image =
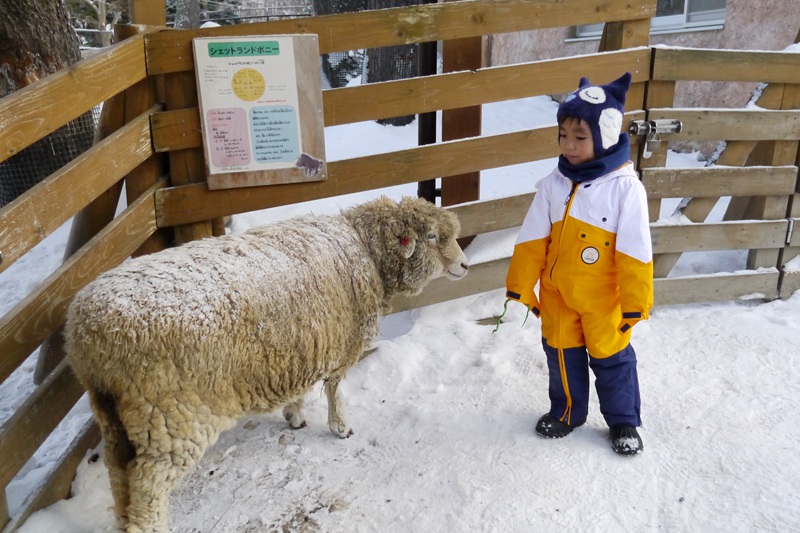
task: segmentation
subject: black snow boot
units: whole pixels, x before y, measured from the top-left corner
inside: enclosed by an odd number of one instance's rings
[[[629,426],[616,426],[610,428],[611,445],[613,450],[617,453],[623,455],[635,455],[643,452],[643,442],[636,428]]]
[[[548,413],[539,418],[534,431],[540,435],[547,438],[562,438],[568,435],[577,427],[581,425],[581,424],[571,426],[559,420]]]

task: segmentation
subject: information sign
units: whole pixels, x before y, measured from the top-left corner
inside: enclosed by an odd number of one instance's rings
[[[195,38],[193,42],[208,185],[210,189],[217,189],[322,180],[327,179],[324,152],[324,134],[317,35],[272,35],[265,36]]]

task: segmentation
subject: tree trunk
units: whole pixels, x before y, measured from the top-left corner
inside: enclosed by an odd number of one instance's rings
[[[0,0],[0,97],[5,96],[76,62],[80,59],[80,41],[70,23],[63,1],[16,0]],[[94,123],[89,112],[0,164],[0,206],[8,203],[89,147],[94,134]]]
[[[24,87],[79,60],[80,56],[79,48],[80,42],[75,32],[70,25],[66,9],[62,2],[56,1],[43,2],[35,0],[1,0],[0,5],[0,97]]]

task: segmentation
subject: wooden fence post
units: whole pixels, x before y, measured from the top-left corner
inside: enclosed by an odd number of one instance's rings
[[[483,37],[477,37],[444,42],[443,48],[443,72],[451,72],[465,70],[476,70],[481,68],[483,59],[482,43]],[[480,136],[482,123],[481,106],[472,106],[458,109],[446,110],[442,112],[442,140],[446,141],[470,137]],[[475,171],[464,174],[442,177],[441,190],[441,206],[450,206],[480,199],[480,171]],[[473,237],[459,238],[459,244],[463,247],[467,245],[472,241]]]
[[[792,295],[795,291],[800,290],[800,274],[796,273],[790,274],[786,274],[783,270],[783,266],[787,261],[792,259],[800,254],[800,247],[796,246],[788,246],[781,250],[778,263],[780,274],[778,290],[779,297],[783,298],[787,298]],[[787,213],[787,217],[800,219],[800,173],[799,171],[795,187],[795,192],[789,199]],[[800,109],[800,85],[792,85],[792,101],[793,109]],[[794,165],[800,168],[800,147],[797,148]],[[795,224],[792,232],[796,235],[800,233],[800,224]],[[791,243],[797,243],[797,239],[793,238]]]
[[[443,46],[443,72],[450,72],[480,69],[483,65],[484,54],[483,49],[483,37],[474,37],[444,41]],[[481,135],[482,120],[481,115],[481,106],[472,106],[458,109],[446,110],[442,112],[442,140],[446,141],[477,136]],[[480,171],[457,175],[442,177],[441,190],[441,206],[448,206],[480,199]],[[462,247],[471,242],[472,238],[466,238],[458,240]]]
[[[637,20],[605,23],[599,46],[598,52],[614,51],[629,48],[644,46],[649,46],[650,18]],[[626,96],[626,109],[642,109],[644,104],[646,82],[633,83]],[[616,78],[623,73],[617,73]]]
[[[166,9],[165,0],[129,0],[129,6],[130,20],[132,24],[139,24],[157,26],[166,26]]]
[[[645,109],[674,107],[675,81],[652,81],[647,82]],[[657,167],[665,167],[668,149],[668,142],[662,142],[661,148],[652,151],[651,157],[645,158],[641,157],[645,146],[644,140],[640,145],[637,163],[637,167],[641,173],[643,169]],[[654,278],[666,278],[682,254],[678,253],[667,253],[654,255]],[[655,222],[660,216],[662,199],[650,199],[648,203],[650,221]],[[653,55],[653,61],[657,59],[657,54]]]
[[[204,182],[206,178],[203,149],[199,147],[173,151],[169,152],[170,186],[175,186]],[[198,109],[198,96],[195,75],[194,71],[169,74],[165,76],[166,106],[167,110],[174,110],[188,108]],[[210,221],[183,225],[175,227],[175,237],[176,245],[214,235],[214,229]]]
[[[467,70],[476,70],[482,67],[483,55],[482,47],[483,37],[477,37],[445,41],[443,48],[443,72],[451,72]],[[481,105],[442,111],[442,140],[446,141],[477,136],[481,135]],[[447,206],[479,199],[480,185],[480,172],[471,172],[454,176],[444,177],[442,181],[442,205]]]
[[[646,84],[646,91],[643,109],[648,110],[654,108],[668,108],[674,106],[675,89],[676,81],[649,80]],[[640,143],[636,160],[636,166],[643,175],[642,169],[658,167],[665,167],[668,149],[668,143],[664,142],[658,150],[652,150],[651,155],[647,158],[642,157],[645,146],[644,141]],[[654,278],[663,278],[667,276],[680,257],[682,253],[654,254]],[[662,199],[658,198],[648,200],[650,222],[655,222],[660,216]],[[658,58],[657,50],[652,50],[651,62],[654,63]]]

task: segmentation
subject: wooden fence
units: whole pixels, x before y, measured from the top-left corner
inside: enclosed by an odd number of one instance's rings
[[[69,303],[76,292],[97,275],[130,257],[223,232],[222,216],[441,177],[443,189],[457,176],[557,156],[555,125],[496,135],[469,136],[399,151],[328,162],[327,181],[211,191],[206,187],[190,39],[201,36],[313,33],[319,35],[320,53],[412,43],[442,42],[446,53],[486,35],[581,24],[606,23],[599,54],[595,55],[452,72],[397,81],[322,91],[325,127],[408,114],[455,113],[487,103],[572,91],[580,75],[602,84],[629,70],[634,82],[628,96],[625,127],[635,120],[678,119],[684,125],[645,160],[639,157],[645,138],[633,136],[632,152],[649,195],[656,266],[656,305],[732,299],[755,293],[767,298],[785,297],[800,288],[799,275],[783,274],[781,266],[800,252],[800,232],[790,232],[798,216],[798,147],[800,128],[800,54],[649,48],[649,19],[655,15],[655,1],[574,0],[570,2],[476,0],[199,30],[166,31],[161,28],[123,27],[116,46],[0,100],[0,162],[100,103],[104,103],[95,146],[0,211],[0,275],[29,251],[64,222],[74,219],[64,264],[0,319],[0,382],[4,382],[44,342],[50,355],[40,365],[42,383],[0,428],[0,487],[6,488],[83,393],[61,356],[59,332]],[[78,460],[100,437],[89,422],[66,449],[54,470],[18,509],[9,511],[5,495],[0,495],[0,526],[15,531],[32,512],[67,496]],[[673,108],[677,83],[687,80],[769,83],[757,107],[739,110]],[[519,226],[534,193],[450,207],[460,217],[464,235],[476,235]],[[395,301],[398,311],[503,287],[508,262],[506,258],[473,266],[463,283],[434,283],[419,297]],[[668,277],[683,252],[749,249],[747,271],[714,276]],[[697,169],[665,168],[669,140],[728,141],[717,166]],[[657,219],[663,199],[684,198],[683,214],[691,223],[664,226]],[[725,222],[705,223],[708,213],[721,196],[732,196]],[[129,206],[116,217],[114,212],[124,183]]]

